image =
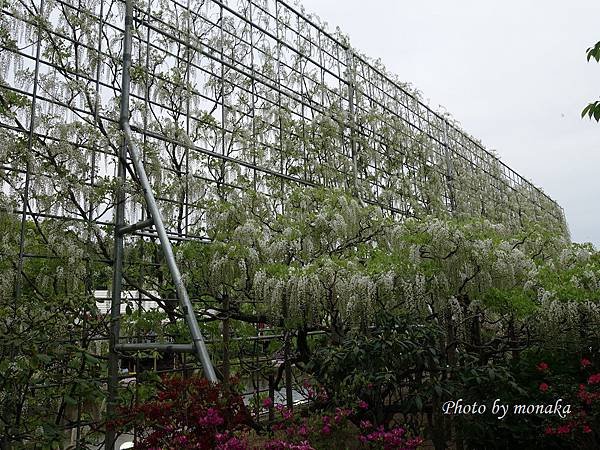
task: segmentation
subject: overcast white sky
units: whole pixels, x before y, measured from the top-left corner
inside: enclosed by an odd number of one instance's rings
[[[600,0],[420,0],[300,0],[308,12],[315,13],[333,29],[337,26],[348,36],[353,47],[373,58],[380,58],[389,70],[416,87],[434,108],[441,105],[457,119],[465,130],[481,140],[488,148],[495,149],[505,163],[538,186],[563,206],[574,242],[590,241],[600,248],[600,124],[580,119],[580,112],[589,101],[600,98],[600,64],[586,62],[585,50],[600,39]]]

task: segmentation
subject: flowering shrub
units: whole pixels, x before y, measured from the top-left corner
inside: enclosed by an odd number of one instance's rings
[[[122,412],[123,417],[111,425],[120,427],[136,425],[140,439],[135,448],[140,450],[203,449],[232,450],[312,450],[336,448],[395,449],[414,450],[423,440],[419,438],[409,438],[405,429],[398,427],[386,431],[382,426],[376,428],[367,420],[362,420],[359,428],[351,422],[368,410],[369,406],[363,399],[356,402],[357,408],[337,407],[330,411],[303,416],[283,405],[275,405],[278,415],[277,419],[271,426],[270,436],[259,435],[250,426],[250,420],[240,396],[233,393],[225,393],[218,384],[212,384],[201,378],[164,377],[157,393],[148,401]],[[272,406],[272,399],[268,398],[263,401],[265,407]],[[324,389],[319,389],[317,396],[325,393]]]
[[[370,448],[382,448],[386,450],[399,449],[415,449],[423,442],[421,438],[417,438],[407,439],[405,435],[406,433],[404,429],[399,427],[388,431],[384,431],[383,427],[379,427],[378,429],[360,437],[361,442],[370,446]]]
[[[124,417],[116,425],[136,425],[140,439],[135,449],[209,449],[220,448],[232,450],[245,448],[240,440],[231,436],[232,431],[245,429],[245,425],[249,423],[249,418],[242,400],[239,395],[225,393],[219,385],[212,384],[205,379],[195,376],[188,378],[175,376],[162,378],[162,387],[153,399],[122,412]]]
[[[354,448],[392,450],[414,450],[424,441],[419,437],[409,437],[407,431],[401,427],[397,427],[387,430],[382,426],[376,427],[368,420],[359,420],[359,427],[354,424],[362,414],[368,411],[369,405],[363,400],[358,400],[357,408],[337,407],[332,411],[324,411],[319,414],[313,414],[307,417],[301,417],[282,405],[276,405],[279,415],[278,421],[272,425],[273,436],[266,440],[258,440],[256,448],[263,448],[271,450],[282,450],[286,449],[309,450],[340,448]]]
[[[549,448],[555,447],[562,448],[568,447],[573,448],[590,449],[599,447],[600,425],[598,421],[600,410],[600,373],[595,371],[591,360],[583,357],[579,362],[579,373],[574,374],[561,372],[554,374],[549,368],[545,375],[545,380],[542,384],[548,387],[541,392],[548,395],[551,391],[553,397],[562,398],[573,406],[572,413],[563,419],[551,417],[543,431]]]
[[[275,408],[278,412],[278,417],[276,421],[271,427],[273,434],[270,438],[258,439],[251,448],[264,448],[272,450],[294,449],[303,450],[311,450],[337,448],[387,449],[414,450],[424,441],[419,437],[409,437],[407,432],[402,426],[386,430],[383,426],[375,427],[370,420],[359,419],[370,413],[368,402],[358,399],[353,407],[335,407],[331,409],[316,411],[307,416],[301,416],[283,405],[276,405]],[[304,386],[313,400],[328,398],[326,390],[318,386],[313,386],[306,381]]]

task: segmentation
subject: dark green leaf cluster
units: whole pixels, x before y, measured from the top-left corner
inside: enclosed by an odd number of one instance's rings
[[[588,104],[583,110],[581,114],[582,118],[586,116],[599,122],[600,120],[600,101],[593,101]],[[596,62],[600,62],[600,41],[591,47],[586,50],[587,59],[588,63],[593,58]]]

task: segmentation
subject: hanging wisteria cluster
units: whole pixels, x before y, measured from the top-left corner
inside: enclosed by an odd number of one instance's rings
[[[382,309],[411,309],[425,316],[450,313],[456,323],[461,323],[459,316],[489,312],[491,322],[507,313],[512,319],[528,316],[550,301],[576,300],[597,290],[597,269],[585,247],[570,247],[565,238],[534,224],[517,231],[501,224],[495,224],[485,219],[412,219],[399,223],[383,215],[377,207],[364,205],[347,194],[303,189],[295,192],[283,204],[284,213],[277,212],[279,206],[268,208],[269,198],[253,195],[238,198],[232,206],[226,203],[214,206],[222,213],[211,214],[215,221],[209,222],[215,238],[211,266],[215,268],[228,267],[218,273],[219,289],[228,290],[240,303],[253,300],[273,323],[281,323],[291,327],[331,327],[330,331],[345,332],[352,328],[365,329],[371,322],[373,312]],[[581,286],[581,293],[571,300],[559,290],[551,291],[547,272],[568,272],[569,264],[578,267],[577,273],[568,280],[570,286]]]

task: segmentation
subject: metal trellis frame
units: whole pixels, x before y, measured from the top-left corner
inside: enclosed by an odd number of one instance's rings
[[[1,194],[9,198],[8,209],[19,223],[15,272],[25,273],[30,262],[61,260],[62,256],[32,245],[26,229],[31,224],[53,223],[80,232],[90,254],[83,257],[90,273],[99,265],[112,268],[112,278],[99,288],[86,277],[87,294],[94,295],[93,289],[112,289],[110,325],[84,340],[87,346],[110,341],[109,374],[98,381],[110,387],[109,411],[114,411],[122,356],[144,350],[194,354],[210,380],[217,380],[211,361],[225,372],[235,355],[217,352],[220,340],[238,344],[234,320],[226,314],[195,317],[194,310],[229,309],[228,300],[207,299],[184,284],[172,247],[208,241],[207,205],[237,191],[257,191],[280,202],[291,188],[342,189],[398,219],[429,215],[433,206],[427,190],[433,182],[440,184],[434,201],[442,205],[439,214],[471,214],[497,222],[518,224],[522,216],[568,234],[563,210],[553,199],[501,161],[456,124],[421,101],[419,95],[377,63],[360,54],[341,33],[328,31],[322,22],[285,0],[70,0],[2,2],[2,18],[11,23],[8,32],[15,44],[0,40],[0,100],[13,96],[24,99],[26,105],[12,116],[0,114],[0,138],[23,144],[30,158],[10,154],[0,162]],[[123,335],[120,328],[122,291],[135,291],[174,311],[179,304],[192,338],[192,343],[143,343],[138,335]],[[164,263],[141,250],[137,260],[126,249],[149,242],[161,249],[175,287],[155,295],[147,278],[159,272]],[[261,332],[256,322],[251,342],[276,340],[287,357],[290,353],[290,334]],[[292,403],[293,381],[289,358],[285,358],[284,396]],[[199,326],[206,320],[219,321],[224,328],[207,336],[205,346]],[[86,423],[81,417],[64,426],[77,428],[77,442]],[[20,274],[15,288],[18,299],[27,281]],[[267,359],[263,353],[248,357],[256,366]],[[115,433],[110,432],[105,446],[113,448]],[[251,393],[274,391],[272,386]],[[50,194],[39,186],[52,185]],[[248,299],[248,308],[258,308]]]

